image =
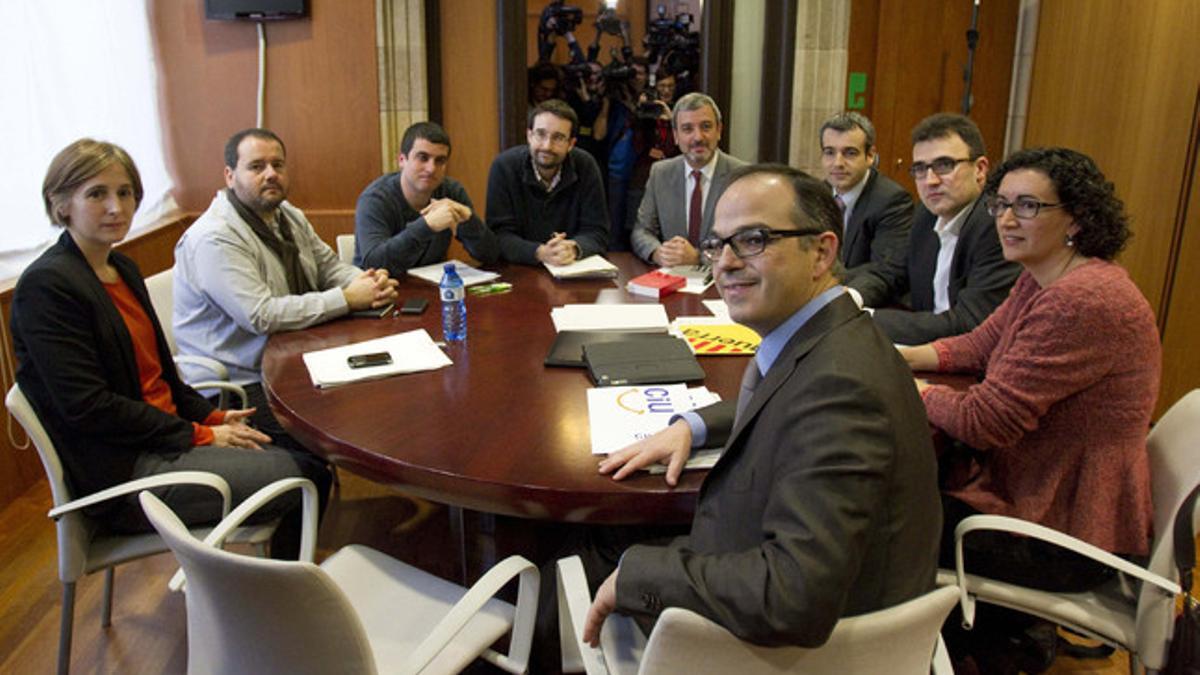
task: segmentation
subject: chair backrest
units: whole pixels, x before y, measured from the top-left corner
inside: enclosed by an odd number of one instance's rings
[[[188,670],[190,674],[239,672],[254,673],[376,673],[375,662],[363,625],[344,594],[321,568],[310,563],[260,559],[207,546],[191,534],[170,508],[148,491],[139,495],[145,514],[173,552],[187,577]]]
[[[341,261],[349,264],[353,264],[355,251],[355,235],[351,234],[336,235],[337,252]]]
[[[957,587],[942,587],[905,603],[872,613],[839,620],[827,643],[817,648],[781,647],[769,648],[752,645],[732,638],[726,629],[688,610],[670,607],[661,614],[647,643],[639,673],[675,672],[700,673],[730,672],[747,673],[819,673],[868,674],[883,673],[928,675],[943,622],[958,598]]]
[[[1179,576],[1174,564],[1174,548],[1172,536],[1176,514],[1186,496],[1200,481],[1200,388],[1188,393],[1171,407],[1154,426],[1147,439],[1154,515],[1154,535],[1149,570],[1168,579],[1178,580]],[[1166,649],[1172,631],[1175,601],[1149,584],[1144,584],[1138,599],[1137,620],[1137,649],[1139,658],[1147,668],[1158,670],[1164,665]],[[1200,523],[1200,519],[1193,518],[1194,527]]]
[[[59,506],[72,501],[73,497],[65,479],[65,473],[53,442],[19,385],[14,383],[6,395],[6,405],[11,414],[25,430],[38,453],[50,486],[54,505]],[[82,576],[87,563],[87,547],[96,525],[81,512],[69,512],[56,519],[56,529],[59,557],[59,574],[62,581],[73,581]]]
[[[178,349],[173,334],[173,268],[169,268],[145,279],[151,303],[164,332],[165,337],[172,355],[178,354]]]

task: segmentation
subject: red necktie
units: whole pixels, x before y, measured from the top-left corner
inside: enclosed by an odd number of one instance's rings
[[[701,231],[702,209],[702,185],[701,181],[702,175],[700,170],[694,170],[690,173],[694,181],[694,187],[691,195],[688,222],[688,237],[690,242],[694,245],[698,245]]]

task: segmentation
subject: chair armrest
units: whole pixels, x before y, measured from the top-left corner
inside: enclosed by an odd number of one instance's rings
[[[212,358],[198,355],[176,355],[173,357],[176,364],[186,364],[202,368],[211,372],[214,378],[220,380],[229,381],[229,376],[227,366]]]
[[[200,390],[219,390],[221,393],[220,403],[219,407],[225,408],[228,401],[227,394],[232,394],[236,396],[240,403],[239,409],[245,409],[249,407],[248,396],[243,387],[239,385],[223,381],[197,381],[189,384],[193,389]]]
[[[150,476],[123,483],[55,507],[48,512],[48,517],[55,520],[67,514],[119,497],[159,487],[175,485],[197,485],[210,487],[219,492],[222,498],[222,517],[229,513],[231,498],[231,491],[226,481],[217,474],[201,471],[174,471]]]
[[[587,613],[592,601],[584,569],[580,557],[576,555],[557,560],[557,593],[560,645],[563,673],[585,672],[589,675],[604,674],[608,672],[602,650],[585,643],[582,638]]]
[[[261,488],[245,500],[219,522],[205,538],[203,543],[214,548],[221,547],[227,537],[262,506],[284,492],[299,488],[302,492],[302,525],[299,560],[305,562],[313,562],[315,551],[317,527],[318,498],[315,485],[306,478],[286,478],[274,482]],[[181,590],[186,580],[184,573],[180,568],[168,583],[168,588],[173,591]]]
[[[1007,532],[1037,539],[1074,552],[1159,588],[1167,594],[1174,596],[1182,592],[1178,584],[1093,545],[1066,534],[1035,523],[1012,517],[996,515],[975,515],[962,520],[955,529],[956,549],[956,572],[960,593],[960,601],[965,625],[973,624],[975,599],[969,596],[965,578],[963,548],[963,540],[968,533],[981,530]]]
[[[514,555],[496,564],[473,585],[438,623],[431,632],[410,654],[400,672],[418,673],[427,666],[479,610],[510,581],[519,574],[519,588],[508,656],[494,655],[488,660],[514,672],[525,672],[528,661],[535,618],[540,574],[538,568],[525,558]]]

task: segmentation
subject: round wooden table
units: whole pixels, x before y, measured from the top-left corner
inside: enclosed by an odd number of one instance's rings
[[[615,524],[690,522],[704,471],[688,471],[674,490],[658,475],[644,474],[618,482],[597,473],[597,457],[591,454],[586,395],[592,384],[585,369],[544,367],[543,360],[555,337],[550,308],[571,303],[616,302],[654,302],[623,291],[627,279],[652,269],[627,253],[606,256],[621,269],[616,279],[556,281],[542,267],[500,266],[501,280],[514,284],[511,293],[467,298],[469,336],[465,345],[448,347],[452,367],[321,390],[314,388],[301,357],[303,353],[424,327],[435,341],[442,339],[437,286],[409,277],[400,281],[400,298],[425,297],[431,304],[423,315],[381,319],[343,319],[309,329],[272,335],[263,357],[263,383],[273,410],[289,433],[342,468],[439,503],[494,514],[572,522]],[[703,384],[729,401],[736,398],[747,357],[717,356],[699,358],[707,376]],[[711,287],[704,296],[675,293],[662,300],[670,317],[708,315],[701,299],[718,297]]]

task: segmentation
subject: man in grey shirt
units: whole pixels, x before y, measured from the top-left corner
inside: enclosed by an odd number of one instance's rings
[[[279,443],[283,432],[269,412],[259,381],[262,353],[269,335],[279,331],[302,329],[359,310],[382,307],[396,299],[396,283],[385,270],[362,270],[341,262],[331,248],[320,239],[302,212],[285,200],[289,191],[285,144],[267,129],[246,129],[232,136],[225,148],[225,189],[218,192],[207,209],[182,236],[175,249],[173,326],[180,353],[211,356],[229,369],[231,381],[244,386],[255,409],[254,424]]]

